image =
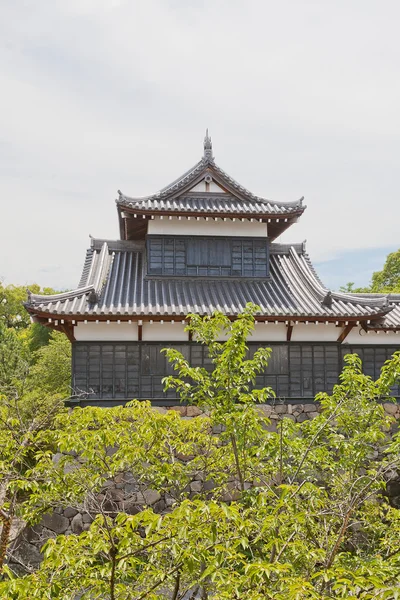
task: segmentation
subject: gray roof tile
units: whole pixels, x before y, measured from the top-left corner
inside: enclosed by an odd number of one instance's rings
[[[175,181],[158,192],[149,196],[138,198],[129,197],[118,190],[119,197],[116,201],[119,206],[133,209],[138,211],[159,213],[164,212],[180,212],[214,214],[273,215],[277,216],[281,215],[300,214],[304,211],[303,197],[294,202],[284,203],[275,202],[255,195],[241,185],[218,166],[210,156],[204,156],[200,161]],[[191,193],[190,189],[206,174],[211,174],[214,180],[226,188],[229,193],[211,193],[207,194]]]
[[[92,246],[86,257],[84,269],[79,288],[70,292],[49,296],[30,295],[27,307],[30,312],[63,316],[147,316],[184,316],[191,312],[209,314],[218,309],[229,315],[234,316],[242,312],[247,302],[252,302],[260,306],[262,315],[267,317],[336,319],[356,318],[373,320],[382,315],[386,315],[383,322],[388,327],[400,327],[400,300],[380,295],[368,295],[346,294],[331,292],[328,303],[324,303],[328,293],[318,278],[302,244],[293,245],[271,244],[270,263],[270,277],[266,279],[225,279],[175,278],[167,277],[149,278],[145,276],[144,242],[92,240]],[[90,303],[90,292],[96,292],[98,302]]]

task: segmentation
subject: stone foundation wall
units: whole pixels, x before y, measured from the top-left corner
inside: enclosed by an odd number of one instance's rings
[[[29,565],[33,568],[37,568],[41,561],[40,548],[47,539],[61,535],[79,534],[88,529],[96,514],[103,512],[110,515],[116,515],[119,511],[134,515],[148,505],[157,513],[164,513],[170,510],[175,501],[173,497],[165,493],[161,494],[157,491],[139,484],[131,472],[118,474],[106,482],[99,494],[88,498],[79,506],[56,509],[52,514],[46,514],[40,523],[34,527],[24,529],[17,536],[13,545],[10,565],[18,572],[25,573],[24,565]],[[266,430],[276,431],[279,420],[285,417],[299,423],[316,417],[320,411],[316,403],[296,404],[275,403],[259,405],[258,410],[271,421]],[[185,490],[189,498],[201,492],[212,492],[213,486],[212,482],[203,480],[201,473],[196,473]],[[392,473],[387,485],[387,493],[392,504],[400,508],[400,473]],[[170,410],[178,411],[184,419],[192,419],[204,413],[196,407],[179,405],[166,408],[162,407],[152,408],[162,414]],[[386,413],[396,418],[391,431],[397,431],[400,418],[400,405],[385,402],[384,407]],[[229,483],[223,500],[230,501],[236,498],[238,482],[233,479]],[[221,431],[218,427],[214,427],[213,434],[218,435]],[[62,454],[53,456],[58,461]],[[186,457],[180,457],[184,461]]]

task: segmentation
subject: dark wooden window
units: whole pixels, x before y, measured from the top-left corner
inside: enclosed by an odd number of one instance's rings
[[[86,392],[88,404],[112,404],[135,398],[154,400],[161,403],[176,402],[174,391],[163,392],[162,378],[174,372],[161,350],[165,346],[174,347],[184,354],[190,364],[211,370],[213,366],[205,347],[195,343],[169,343],[131,342],[122,343],[77,342],[73,343],[73,387],[76,392]],[[312,400],[318,392],[324,391],[331,392],[337,381],[342,368],[344,355],[355,351],[363,360],[364,373],[376,379],[383,364],[396,351],[396,347],[384,346],[360,347],[335,344],[280,343],[249,343],[249,356],[253,355],[257,348],[263,345],[272,348],[272,353],[267,369],[256,378],[256,388],[271,386],[279,398],[308,399]],[[397,384],[392,391],[395,396],[400,397],[400,388]]]
[[[268,276],[268,240],[264,238],[242,238],[189,236],[147,236],[147,251],[148,275],[202,276],[237,277],[258,277],[263,278]]]

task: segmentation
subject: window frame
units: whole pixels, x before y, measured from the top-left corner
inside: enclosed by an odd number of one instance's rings
[[[270,275],[269,263],[270,251],[270,243],[268,237],[210,236],[162,235],[152,234],[146,236],[146,277],[153,277],[202,277],[211,278],[216,277],[256,279],[268,279]],[[209,264],[193,264],[188,262],[188,247],[194,240],[210,242],[206,250]],[[212,251],[212,242],[228,242],[230,253],[230,261],[226,260],[220,265],[211,264],[210,256]]]

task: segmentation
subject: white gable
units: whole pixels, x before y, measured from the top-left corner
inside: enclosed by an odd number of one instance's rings
[[[222,193],[226,193],[226,190],[225,190],[216,183],[214,181],[208,182],[207,183],[204,179],[188,191],[193,192],[203,192],[201,193],[207,192]]]

